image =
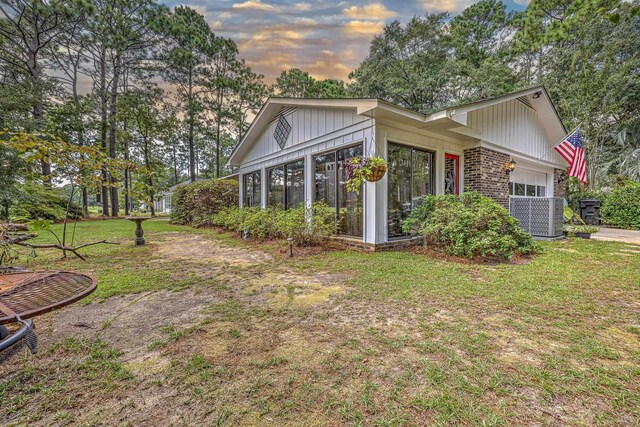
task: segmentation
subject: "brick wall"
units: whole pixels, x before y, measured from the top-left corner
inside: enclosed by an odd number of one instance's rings
[[[470,149],[464,150],[464,187],[477,191],[481,194],[492,198],[508,209],[509,199],[509,176],[506,172],[506,165],[511,159],[509,155],[482,147],[476,147]]]
[[[563,169],[554,169],[554,197],[566,197],[567,193],[568,179],[567,175],[567,171]],[[558,181],[562,179],[561,183]]]

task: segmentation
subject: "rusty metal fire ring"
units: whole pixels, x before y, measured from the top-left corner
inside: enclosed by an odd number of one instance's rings
[[[16,314],[23,319],[26,319],[52,311],[77,301],[92,293],[97,288],[97,279],[92,275],[84,273],[64,271],[52,271],[28,272],[11,273],[0,275],[0,290],[6,289],[0,295],[0,325],[15,322]]]

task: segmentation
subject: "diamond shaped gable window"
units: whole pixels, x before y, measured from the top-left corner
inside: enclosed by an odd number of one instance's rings
[[[285,149],[286,142],[290,134],[291,130],[291,126],[284,116],[280,114],[274,133],[274,137],[281,149]]]

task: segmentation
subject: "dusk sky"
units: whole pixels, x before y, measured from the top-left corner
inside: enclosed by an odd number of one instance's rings
[[[401,22],[406,22],[413,16],[431,12],[448,11],[455,14],[476,1],[470,0],[433,0],[371,1],[363,0],[335,2],[304,0],[164,0],[168,6],[187,5],[202,13],[216,34],[231,38],[238,44],[240,54],[255,71],[264,74],[268,82],[272,82],[283,69],[299,68],[309,72],[316,78],[333,78],[346,80],[349,73],[366,57],[371,37],[381,32],[385,24],[397,19]],[[505,0],[510,10],[523,10],[530,0]]]

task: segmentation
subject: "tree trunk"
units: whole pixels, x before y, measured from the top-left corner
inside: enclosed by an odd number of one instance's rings
[[[87,217],[89,215],[88,208],[88,191],[86,187],[83,187],[82,190],[82,203],[83,211]]]
[[[151,216],[154,217],[155,215],[154,197],[153,186],[153,179],[151,174],[149,144],[148,137],[145,135],[143,135],[144,149],[144,155],[145,165],[147,169],[148,173],[147,183],[149,187],[148,188],[148,198],[150,202],[150,208]]]
[[[174,141],[172,148],[173,154],[174,178],[174,185],[176,185],[178,184],[178,180],[177,161],[176,145]]]
[[[190,69],[189,74],[189,85],[188,92],[189,90],[188,101],[188,109],[189,131],[189,136],[188,134],[189,142],[190,170],[190,179],[192,183],[196,181],[195,158],[194,135],[194,108],[192,75],[192,71]]]
[[[125,201],[125,215],[129,216],[130,212],[130,202],[129,187],[130,173],[128,169],[125,169],[124,176]],[[128,143],[125,143],[125,159],[127,162],[129,157],[128,152]]]
[[[130,196],[129,192],[130,186],[130,172],[127,166],[124,172],[124,177],[125,211],[125,215],[130,215]],[[130,157],[129,150],[129,142],[127,138],[125,138],[124,145],[124,158],[126,163],[128,163]],[[123,126],[126,136],[127,128],[127,123],[126,118],[123,122]]]
[[[83,186],[81,189],[81,199],[82,209],[85,216],[88,216],[88,199],[87,188]],[[78,146],[84,146],[84,133],[83,128],[77,131]],[[78,105],[77,95],[74,89],[74,94],[76,105]],[[82,155],[80,159],[84,160],[84,155]]]
[[[113,73],[113,78],[111,90],[109,120],[109,157],[116,158],[117,150],[116,128],[117,100],[121,63],[121,58],[119,54],[115,59]],[[110,175],[109,179],[111,186],[111,210],[112,216],[119,216],[119,203],[118,196],[117,179]]]
[[[35,47],[39,45],[37,39],[33,39],[30,44],[29,53],[29,62],[28,66],[30,73],[30,78],[31,88],[35,90],[35,97],[33,107],[33,116],[36,129],[37,132],[43,132],[45,127],[42,87],[40,80],[40,72],[38,62],[37,51]],[[43,180],[46,186],[51,185],[50,179],[51,171],[51,165],[42,159],[41,165]]]
[[[221,116],[221,100],[219,100],[218,107],[217,119],[216,140],[216,178],[220,178],[220,147],[221,119],[220,114]]]
[[[107,148],[107,112],[106,67],[106,52],[104,48],[102,48],[100,62],[100,87],[101,109],[101,133],[100,137],[102,146],[105,151]],[[109,216],[108,187],[104,183],[108,182],[108,177],[106,171],[103,170],[102,174],[103,182],[101,189],[102,199],[102,212],[103,216]]]

